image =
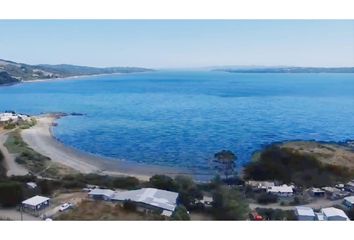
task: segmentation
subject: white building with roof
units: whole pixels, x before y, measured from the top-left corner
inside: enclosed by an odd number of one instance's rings
[[[312,196],[317,197],[324,197],[326,192],[323,190],[322,189],[313,187],[313,188],[310,189],[310,192]]]
[[[295,206],[295,215],[296,215],[298,220],[303,221],[313,221],[317,218],[316,217],[315,213],[312,208],[308,207],[301,206],[297,206],[296,208]]]
[[[22,209],[25,211],[33,213],[37,213],[48,207],[49,205],[50,198],[42,196],[37,195],[35,196],[23,201],[22,204]]]
[[[345,197],[343,201],[343,204],[350,209],[354,209],[354,196],[348,196],[350,197]]]
[[[354,180],[351,181],[345,184],[345,187],[344,185],[345,190],[352,192],[354,192]]]
[[[13,121],[17,121],[18,120],[18,116],[15,114],[6,112],[4,113],[0,113],[0,122],[5,123]]]
[[[285,185],[277,186],[273,186],[267,189],[267,193],[270,193],[276,195],[280,197],[289,197],[293,196],[294,192],[293,191],[293,186],[289,186],[284,184]]]
[[[114,191],[109,189],[105,189],[95,188],[96,189],[92,189],[88,194],[91,198],[98,200],[103,200],[110,201],[114,195],[115,193]]]
[[[321,211],[322,215],[323,213],[323,217],[325,221],[349,221],[349,219],[348,217],[343,210],[337,208],[331,207],[327,208],[322,208]]]
[[[125,202],[123,201],[129,200],[136,203],[142,210],[161,211],[166,216],[170,216],[175,209],[177,204],[178,193],[169,191],[152,188],[141,188],[143,189],[136,190],[116,192],[112,198],[112,201]]]

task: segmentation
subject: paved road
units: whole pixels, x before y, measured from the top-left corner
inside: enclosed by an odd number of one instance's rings
[[[16,154],[11,154],[3,144],[6,142],[8,135],[8,133],[11,131],[3,131],[2,133],[0,129],[0,149],[4,156],[5,167],[7,170],[7,176],[16,175],[27,175],[28,173],[28,171],[24,168],[15,162]]]

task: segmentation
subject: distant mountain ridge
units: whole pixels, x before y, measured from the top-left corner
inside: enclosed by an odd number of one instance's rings
[[[0,59],[0,84],[7,84],[16,83],[22,81],[44,79],[59,78],[75,76],[90,75],[102,74],[125,73],[133,73],[140,72],[153,71],[152,69],[135,67],[106,67],[102,68],[96,67],[81,66],[65,64],[53,65],[46,64],[32,65],[5,60]]]
[[[234,73],[354,73],[354,67],[243,67],[245,68],[239,67],[235,67],[237,68],[216,68],[211,71],[220,71]]]

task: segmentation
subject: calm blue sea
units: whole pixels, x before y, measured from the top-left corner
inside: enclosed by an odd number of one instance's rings
[[[122,75],[99,76],[68,80],[56,80],[45,82],[28,83],[11,86],[0,87],[0,111],[9,109],[24,113],[35,114],[46,112],[79,112],[87,115],[62,118],[54,131],[57,138],[72,147],[95,154],[127,161],[156,165],[185,168],[198,173],[213,173],[208,162],[215,152],[227,148],[238,154],[240,166],[247,163],[253,152],[272,142],[279,141],[304,139],[308,140],[341,141],[354,138],[354,74],[243,74],[203,71],[156,71],[156,72]]]

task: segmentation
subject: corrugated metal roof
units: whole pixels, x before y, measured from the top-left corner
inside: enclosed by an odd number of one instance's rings
[[[97,188],[92,190],[87,194],[92,195],[102,195],[106,196],[110,198],[114,195],[114,191],[109,189],[101,189]]]
[[[22,202],[22,204],[30,205],[32,206],[36,206],[40,204],[45,202],[51,198],[49,198],[37,195]]]
[[[116,192],[112,198],[112,200],[122,201],[127,200],[131,200],[131,201],[143,203],[161,208],[166,210],[173,211],[174,211],[175,208],[177,203],[176,203],[178,195],[178,193],[169,191],[152,188],[141,188],[143,189],[128,191]]]
[[[331,217],[335,217],[338,216],[346,219],[349,220],[348,216],[345,214],[343,210],[337,208],[331,207],[327,208],[323,208],[321,211],[327,218]]]
[[[268,190],[267,188],[267,192],[280,193],[278,192],[283,193],[293,193],[293,187],[287,185],[284,185],[280,186],[276,186],[270,187]]]
[[[298,216],[311,216],[315,217],[315,214],[312,208],[308,207],[298,206],[296,208],[296,212]]]
[[[349,202],[349,203],[354,204],[354,196],[348,196],[350,197],[346,197],[343,199]]]

